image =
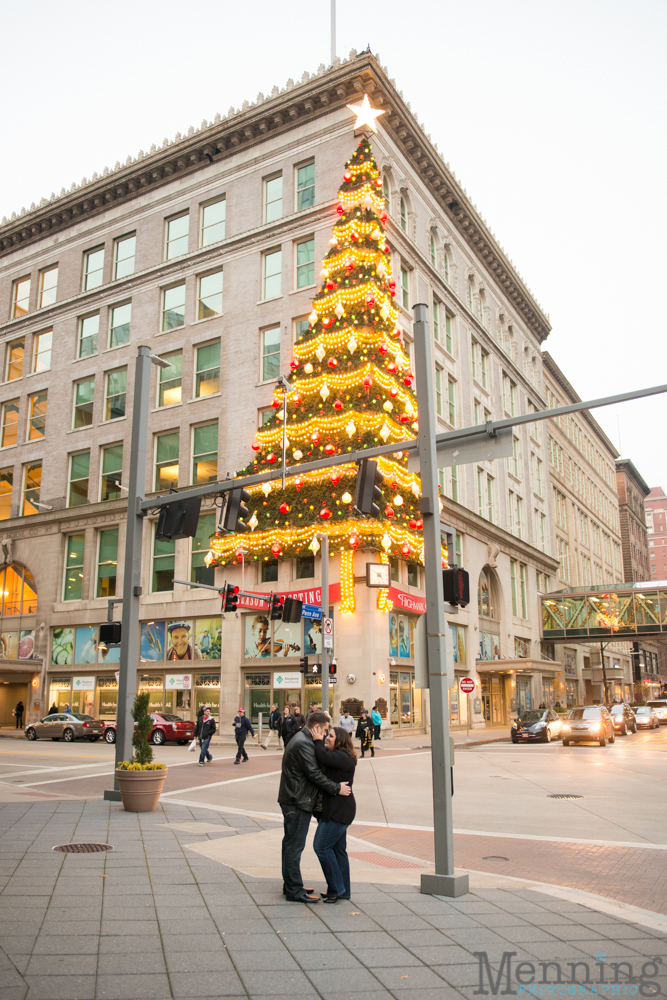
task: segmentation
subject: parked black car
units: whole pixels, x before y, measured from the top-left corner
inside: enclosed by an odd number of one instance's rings
[[[562,723],[559,715],[551,709],[526,710],[511,726],[511,738],[513,743],[526,742],[533,740],[549,742],[560,737]]]
[[[608,707],[614,726],[614,731],[620,735],[626,735],[630,732],[637,733],[636,715],[628,703],[615,703]]]

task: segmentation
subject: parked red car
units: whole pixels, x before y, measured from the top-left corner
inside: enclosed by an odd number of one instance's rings
[[[176,715],[156,713],[150,713],[154,723],[148,740],[155,745],[162,745],[168,742],[176,742],[180,745],[184,745],[194,738],[195,728],[195,722],[187,721]],[[111,745],[116,742],[116,721],[106,723],[104,733],[104,740]]]

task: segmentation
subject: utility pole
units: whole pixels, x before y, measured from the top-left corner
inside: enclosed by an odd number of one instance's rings
[[[332,65],[336,57],[336,0],[330,0],[331,16],[331,59]]]
[[[322,670],[322,688],[321,703],[323,711],[330,712],[330,706],[329,693],[330,689],[329,680],[329,648],[325,646],[324,621],[329,615],[329,589],[328,576],[329,554],[329,539],[327,534],[323,533],[319,537],[321,541],[321,604],[322,608],[321,629],[322,652],[321,656]]]
[[[426,643],[430,698],[435,852],[435,875],[421,875],[421,892],[455,897],[469,892],[469,875],[455,875],[454,862],[451,784],[451,759],[449,735],[446,648],[446,631],[449,627],[445,619],[442,573],[441,536],[436,448],[436,418],[433,353],[426,305],[420,303],[414,307],[414,348],[418,411],[421,490],[420,511],[423,521],[426,610]]]

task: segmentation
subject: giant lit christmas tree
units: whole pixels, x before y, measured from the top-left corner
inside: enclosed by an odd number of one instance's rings
[[[287,394],[286,421],[286,462],[288,466],[414,437],[418,427],[414,380],[396,321],[390,251],[385,235],[387,217],[381,179],[368,138],[363,137],[344,171],[330,249],[325,257],[307,331],[295,344],[291,363],[293,391]],[[341,613],[354,613],[354,551],[359,548],[378,552],[382,563],[392,557],[423,561],[422,522],[418,511],[419,477],[407,471],[407,453],[399,450],[377,460],[383,477],[383,493],[378,519],[363,519],[353,509],[357,471],[355,462],[289,477],[284,492],[279,479],[251,489],[249,532],[242,535],[212,536],[210,544],[218,565],[236,561],[239,548],[246,550],[245,561],[290,558],[319,552],[318,534],[328,534],[331,554],[340,552]],[[281,464],[283,436],[283,392],[277,387],[273,403],[275,413],[253,442],[255,458],[240,474],[249,475],[269,470]],[[378,592],[378,609],[391,610],[385,590]]]

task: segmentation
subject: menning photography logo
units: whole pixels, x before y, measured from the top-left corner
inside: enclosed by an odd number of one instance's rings
[[[504,951],[498,971],[495,975],[486,952],[473,952],[479,963],[479,984],[474,994],[481,995],[575,996],[595,996],[604,997],[627,996],[656,997],[662,993],[661,985],[655,978],[659,973],[659,966],[663,964],[663,959],[656,957],[643,963],[639,973],[631,963],[625,961],[605,963],[606,954],[599,951],[593,964],[583,961],[561,963],[557,961],[537,962],[520,961],[513,968],[512,961],[518,953]]]

